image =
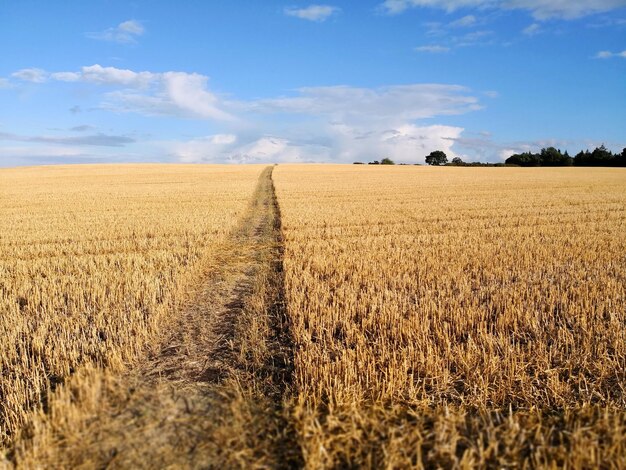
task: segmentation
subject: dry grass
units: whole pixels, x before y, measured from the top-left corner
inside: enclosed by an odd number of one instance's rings
[[[382,468],[429,467],[511,467],[626,468],[626,171],[606,169],[533,169],[295,166],[280,166],[274,173],[285,238],[286,297],[295,345],[295,378],[299,396],[294,415],[308,468],[327,468],[346,465]]]
[[[246,208],[263,167],[156,165],[107,165],[9,169],[0,170],[0,379],[0,443],[7,441],[24,422],[31,410],[47,406],[49,393],[83,368],[103,367],[112,372],[120,371],[160,341],[187,287],[193,283],[202,259],[211,256],[211,250],[232,228]],[[84,402],[100,392],[74,380]]]

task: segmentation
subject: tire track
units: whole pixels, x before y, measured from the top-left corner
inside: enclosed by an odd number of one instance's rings
[[[18,443],[12,454],[18,467],[95,468],[298,468],[304,464],[288,415],[293,367],[293,353],[284,301],[283,248],[280,214],[272,179],[273,167],[268,167],[262,173],[249,208],[228,237],[216,250],[194,294],[181,311],[161,347],[124,377],[110,377],[103,372],[94,376],[94,390],[99,390],[98,410],[77,426],[48,430],[44,447],[35,437]]]

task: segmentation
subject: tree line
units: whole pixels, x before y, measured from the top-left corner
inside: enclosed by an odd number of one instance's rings
[[[553,147],[544,148],[538,153],[526,152],[512,155],[502,163],[465,162],[459,157],[454,157],[450,163],[445,153],[440,150],[432,151],[424,160],[429,165],[438,166],[442,165],[457,166],[512,166],[533,167],[544,166],[548,167],[565,166],[588,166],[611,167],[626,167],[626,148],[620,153],[614,154],[602,145],[591,152],[587,150],[583,151],[572,157],[567,153]],[[389,158],[384,158],[380,161],[367,162],[370,165],[395,165],[394,161]],[[354,162],[354,164],[364,164],[361,162]]]
[[[603,145],[590,152],[589,150],[581,151],[572,158],[566,150],[563,154],[560,149],[552,147],[544,148],[538,153],[525,152],[518,154],[514,154],[505,160],[506,164],[526,167],[549,166],[589,166],[612,167],[626,167],[626,148],[620,153],[614,154]]]

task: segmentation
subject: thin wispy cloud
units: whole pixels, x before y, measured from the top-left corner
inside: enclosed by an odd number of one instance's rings
[[[451,27],[458,28],[474,26],[476,24],[477,20],[475,16],[473,15],[467,15],[457,20],[453,21],[449,24]]]
[[[572,19],[594,14],[618,9],[626,6],[626,0],[517,0],[386,0],[381,5],[383,10],[390,14],[399,14],[410,8],[421,7],[430,7],[442,9],[448,12],[453,12],[465,8],[517,10],[527,10],[536,18],[542,20],[553,18]]]
[[[135,139],[127,136],[112,135],[102,134],[103,133],[83,136],[27,136],[8,133],[0,132],[0,140],[52,144],[66,145],[85,146],[93,146],[120,147],[135,142]]]
[[[314,22],[323,22],[341,10],[338,7],[329,5],[320,5],[314,4],[303,8],[293,7],[288,7],[283,10],[286,15]]]
[[[68,130],[72,131],[77,132],[84,132],[95,129],[94,128],[94,127],[90,125],[80,125],[72,127]]]
[[[450,47],[439,45],[426,45],[422,46],[415,47],[416,52],[436,53],[434,54],[441,53],[445,53],[450,51]]]
[[[623,58],[626,59],[626,50],[619,52],[604,51],[600,51],[596,54],[595,58],[600,59]]]
[[[110,28],[100,32],[90,32],[86,33],[86,37],[93,39],[119,43],[122,44],[132,44],[137,42],[137,38],[141,36],[145,33],[145,28],[138,20],[128,20],[119,24],[118,26]]]
[[[12,77],[22,81],[26,81],[36,83],[42,83],[46,81],[48,77],[48,73],[43,70],[38,68],[26,68],[17,71],[11,74]]]
[[[528,26],[522,30],[522,34],[529,36],[533,36],[541,32],[541,28],[539,24],[537,23],[533,23]]]
[[[411,84],[372,88],[363,88],[344,86],[306,87],[298,90],[299,96],[256,100],[245,104],[249,111],[265,113],[287,113],[331,116],[334,120],[369,121],[384,121],[411,120],[430,118],[436,116],[462,114],[482,108],[477,97],[472,95],[467,88],[457,85],[429,84]]]

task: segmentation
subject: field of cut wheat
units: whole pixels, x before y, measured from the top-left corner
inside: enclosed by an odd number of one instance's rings
[[[620,169],[296,165],[262,166],[102,165],[2,169],[0,179],[0,441],[4,448],[0,461],[17,467],[124,468],[139,466],[277,468],[626,468],[626,172]]]
[[[626,171],[607,169],[432,168],[414,167],[279,166],[274,174],[285,240],[285,292],[294,346],[296,403],[293,414],[304,459],[308,468],[364,467],[383,468],[430,467],[459,468],[626,467]]]
[[[210,256],[212,247],[231,229],[248,205],[263,166],[103,165],[0,169],[0,360],[0,443],[7,440],[21,426],[30,410],[46,406],[49,393],[84,366],[94,365],[118,372],[157,342],[190,285],[203,259]]]

